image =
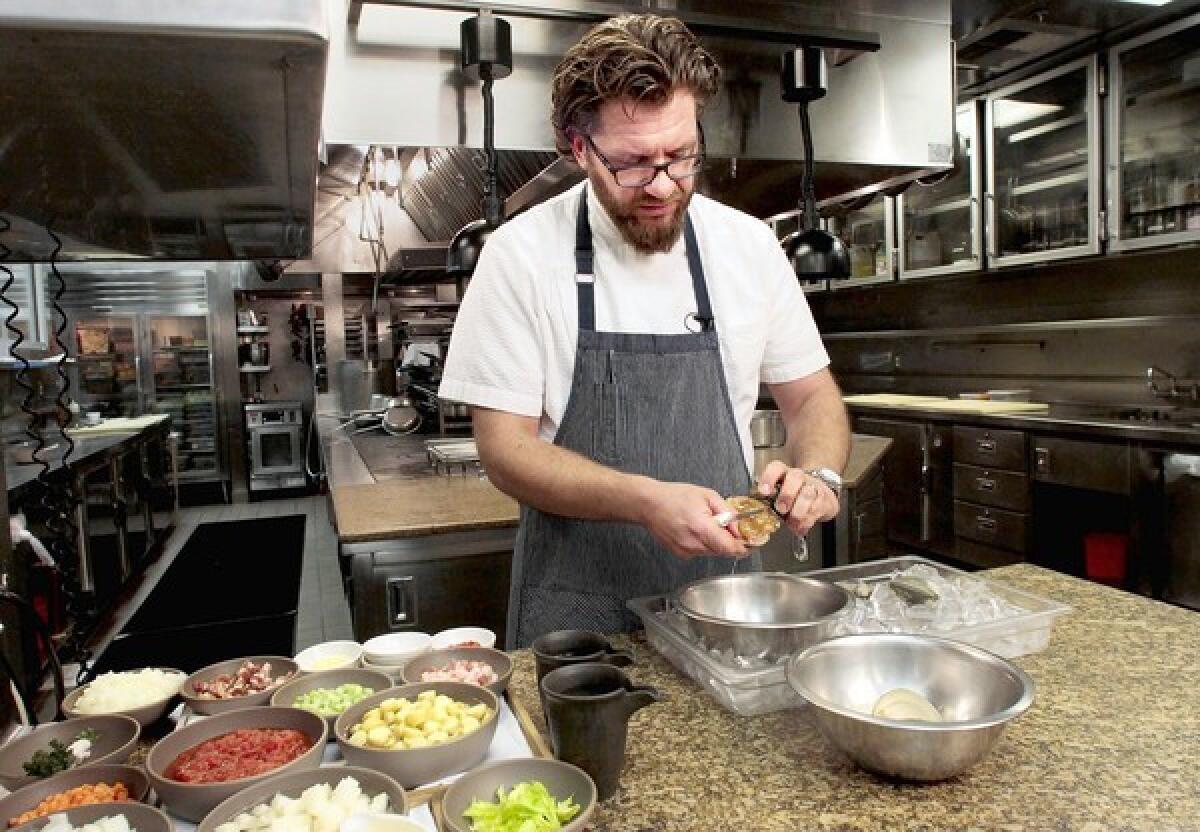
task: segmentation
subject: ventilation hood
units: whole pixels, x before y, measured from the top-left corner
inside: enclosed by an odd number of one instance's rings
[[[557,4],[520,0],[497,3],[439,0],[424,7],[421,0],[382,0],[351,5],[357,16],[331,29],[331,61],[323,130],[330,143],[386,145],[404,148],[482,147],[482,110],[475,84],[463,76],[458,65],[459,25],[477,6],[488,5],[512,24],[514,72],[495,88],[497,147],[508,150],[554,152],[554,138],[549,119],[551,78],[556,63],[589,25],[571,19],[572,13],[646,11],[644,2],[606,3],[571,0]],[[879,42],[878,51],[825,50],[830,64],[828,96],[812,106],[818,199],[892,188],[952,164],[955,91],[950,0],[856,0],[852,3],[769,0],[734,5],[723,0],[675,0],[664,13],[697,18],[717,13],[751,27],[765,25],[803,41],[807,33],[864,35]],[[763,217],[797,205],[802,140],[796,108],[782,101],[779,74],[786,43],[705,32],[700,39],[716,54],[724,70],[721,90],[704,114],[703,124],[718,193],[750,212]],[[534,18],[517,7],[538,5],[562,10],[555,19]],[[466,204],[479,213],[478,203],[467,197]],[[433,201],[435,211],[446,202]]]
[[[63,243],[60,259],[292,259],[306,254],[311,247],[318,150],[328,39],[323,0],[0,0],[0,214],[12,228],[0,237],[19,260],[47,260],[54,250],[53,231]]]

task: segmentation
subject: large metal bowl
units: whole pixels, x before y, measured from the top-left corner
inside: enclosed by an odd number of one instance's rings
[[[1026,711],[1034,700],[1034,683],[1024,672],[1003,658],[971,645],[937,637],[900,634],[864,634],[839,637],[814,646],[787,662],[787,678],[794,689],[810,703],[820,732],[833,744],[866,769],[890,777],[916,781],[943,780],[961,774],[987,755],[1009,722]],[[871,716],[875,704],[884,693],[902,687],[920,694],[942,712],[945,722],[901,721]]]
[[[851,603],[850,594],[832,583],[785,573],[745,573],[703,579],[684,586],[677,594],[676,605],[685,618],[691,636],[710,649],[730,651],[739,658],[776,661],[831,637],[839,616]]]

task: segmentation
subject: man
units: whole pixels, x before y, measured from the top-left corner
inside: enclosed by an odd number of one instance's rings
[[[570,153],[587,174],[587,181],[496,229],[485,247],[457,317],[440,394],[473,405],[474,433],[490,481],[523,504],[510,595],[508,644],[522,647],[544,632],[568,627],[620,632],[639,624],[624,606],[630,597],[670,592],[688,581],[733,570],[749,551],[736,532],[713,519],[730,508],[722,497],[750,493],[753,453],[748,430],[762,380],[767,383],[787,425],[790,466],[774,461],[762,472],[756,492],[771,496],[797,535],[834,516],[850,437],[845,411],[802,291],[771,230],[763,222],[694,193],[705,153],[698,116],[718,88],[719,67],[680,21],[646,14],[623,16],[595,26],[562,58],[552,83],[553,120],[560,152]]]

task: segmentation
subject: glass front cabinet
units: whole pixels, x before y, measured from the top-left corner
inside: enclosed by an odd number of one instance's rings
[[[988,158],[986,208],[989,264],[997,266],[1033,263],[1099,253],[1102,228],[1100,194],[1101,164],[1097,57],[1091,56],[995,92],[985,98],[985,126]]]
[[[833,290],[893,281],[895,273],[895,243],[894,200],[880,193],[868,196],[822,203],[819,207],[823,216],[825,229],[842,239],[849,253],[851,270],[849,277],[829,280],[829,288]]]
[[[1112,83],[1108,115],[1109,157],[1107,169],[1108,199],[1107,213],[1110,247],[1116,251],[1200,240],[1200,15],[1195,15],[1112,49],[1109,62]]]
[[[897,198],[898,273],[900,279],[920,278],[978,270],[982,267],[982,180],[978,151],[978,107],[975,101],[956,108],[954,168],[948,173],[914,183]]]

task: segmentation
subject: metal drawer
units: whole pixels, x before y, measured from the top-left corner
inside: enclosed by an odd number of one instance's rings
[[[1128,445],[1037,436],[1033,441],[1032,462],[1033,478],[1037,481],[1116,494],[1130,494],[1130,453]]]
[[[985,468],[957,463],[954,466],[954,495],[955,499],[1022,512],[1028,512],[1030,508],[1030,491],[1028,478],[1022,473]]]
[[[1026,470],[1026,437],[1023,431],[1001,430],[961,426],[955,426],[953,430],[954,452],[954,462],[1022,472]]]
[[[956,500],[954,506],[954,521],[955,533],[957,537],[976,541],[1016,552],[1024,553],[1027,549],[1029,522],[1029,515],[991,507],[983,506]]]

